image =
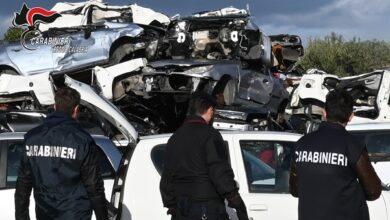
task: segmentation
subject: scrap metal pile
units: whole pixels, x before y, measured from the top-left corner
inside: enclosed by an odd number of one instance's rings
[[[59,45],[42,44],[33,50],[25,50],[19,42],[0,46],[0,103],[4,111],[14,110],[33,112],[48,112],[54,103],[53,94],[56,88],[62,85],[64,74],[91,85],[104,97],[116,105],[141,134],[149,134],[174,131],[182,122],[186,115],[189,96],[196,91],[205,91],[216,97],[218,102],[214,126],[220,129],[261,130],[302,130],[302,124],[315,121],[320,118],[325,96],[331,89],[342,88],[351,92],[355,99],[357,115],[365,120],[386,120],[381,112],[386,106],[381,103],[388,103],[389,89],[385,82],[388,77],[388,71],[379,71],[362,75],[352,78],[341,78],[315,70],[306,71],[295,64],[304,53],[300,36],[285,34],[268,36],[261,29],[246,10],[229,7],[218,10],[198,13],[188,16],[177,16],[170,18],[163,14],[137,5],[113,6],[96,1],[88,1],[77,3],[58,3],[51,9],[62,15],[52,23],[39,25],[40,34],[34,38],[68,38],[68,47],[87,48],[85,52],[79,53],[70,50],[58,51],[52,49]],[[286,113],[286,106],[289,120],[283,117]]]

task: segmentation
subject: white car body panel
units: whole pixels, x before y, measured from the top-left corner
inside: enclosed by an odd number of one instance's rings
[[[113,83],[115,78],[126,73],[132,72],[137,70],[143,67],[147,64],[147,60],[144,58],[138,58],[136,59],[135,59],[104,68],[99,66],[96,66],[92,71],[97,80],[97,81],[99,85],[102,90],[103,96],[108,99],[111,100],[113,99]]]
[[[390,161],[380,161],[378,162],[372,162],[372,164],[377,174],[380,178],[383,183],[386,184],[390,184]]]
[[[149,24],[153,21],[155,20],[158,21],[163,24],[168,24],[170,21],[170,19],[165,15],[161,13],[153,11],[152,9],[147,8],[136,5],[138,4],[133,4],[131,5],[130,5],[133,15],[133,21],[134,23],[143,24]]]
[[[325,78],[330,77],[338,79],[338,77],[334,75],[328,74],[307,74],[303,75],[297,88],[294,94],[298,94],[298,96],[293,94],[291,102],[291,106],[298,106],[299,99],[315,99],[325,103],[325,98],[328,92],[329,92],[327,88],[325,88],[322,84]]]
[[[54,91],[51,83],[49,79],[49,73],[47,72],[41,74],[28,76],[28,77],[18,75],[0,74],[0,95],[8,95],[23,92],[27,92],[33,90],[37,98],[41,105],[54,105]]]

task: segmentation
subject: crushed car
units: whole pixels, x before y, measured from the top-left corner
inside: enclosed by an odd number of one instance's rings
[[[38,29],[42,32],[49,30],[51,28],[63,28],[95,24],[104,21],[112,21],[126,23],[133,23],[145,25],[164,26],[170,22],[169,18],[165,15],[148,8],[143,7],[136,4],[133,4],[121,6],[115,6],[106,4],[101,1],[93,0],[82,2],[59,2],[55,4],[51,10],[61,14],[61,16],[51,23],[41,23]]]
[[[171,131],[181,124],[186,114],[188,101],[191,94],[196,91],[205,91],[217,97],[219,105],[216,114],[215,127],[222,129],[249,129],[248,125],[255,126],[264,126],[264,120],[269,115],[275,116],[283,111],[288,102],[288,94],[280,80],[273,77],[270,73],[266,74],[255,70],[246,68],[240,61],[228,60],[166,60],[147,63],[146,59],[138,58],[109,67],[94,67],[92,85],[106,98],[115,104],[132,121],[137,121],[141,134],[150,134]],[[52,77],[48,72],[42,74],[30,76],[21,76],[5,74],[0,76],[0,102],[3,106],[23,110],[43,110],[54,103]]]
[[[53,108],[54,100],[54,92],[56,87],[63,86],[66,80],[71,81],[70,77],[66,75],[52,75],[48,72],[30,76],[25,76],[5,74],[0,75],[0,110],[9,111],[13,111],[15,110],[29,112],[33,111],[48,112]],[[129,105],[133,109],[137,108],[137,105],[127,101],[124,106],[117,105],[127,117],[127,118],[137,130],[141,134],[151,134],[159,132],[159,123],[153,124],[158,118],[158,114],[156,114],[156,119],[151,119],[150,121],[146,120],[152,116],[148,115],[140,115],[144,111],[141,109],[133,113],[125,108]],[[121,95],[122,93],[121,89],[116,88],[122,86],[120,79],[124,76],[120,76],[118,80],[114,74],[108,75],[102,71],[97,74],[98,77],[93,76],[93,88],[108,102],[113,106],[112,102],[116,103],[111,94],[120,94],[112,91],[120,91]],[[124,62],[116,66],[106,68],[114,72],[116,68],[120,67],[129,71],[134,71],[145,65],[146,59],[139,58]],[[84,91],[86,96],[88,93],[93,94],[96,92],[92,91]]]
[[[219,104],[216,114],[215,126],[221,129],[259,129],[267,126],[267,118],[276,118],[277,114],[283,112],[288,100],[288,95],[281,80],[272,76],[270,71],[272,51],[270,38],[253,22],[251,17],[246,10],[230,7],[219,10],[197,13],[191,16],[172,18],[161,44],[162,52],[168,58],[150,62],[140,71],[135,72],[129,77],[122,81],[127,98],[131,98],[131,103],[138,103],[146,108],[153,115],[156,110],[169,131],[175,130],[182,122],[186,113],[189,95],[197,91],[204,91],[215,96]]]
[[[214,59],[218,60],[225,59],[242,59],[255,62],[255,65],[265,65],[269,66],[271,63],[271,43],[269,38],[253,21],[250,15],[246,10],[229,7],[214,11],[202,12],[193,14],[192,16],[171,18],[173,19],[168,26],[166,34],[163,42],[168,44],[167,53],[174,59]]]
[[[356,76],[344,77],[339,77],[335,75],[329,74],[319,70],[310,70],[308,74],[303,75],[299,85],[294,91],[290,102],[287,108],[286,112],[291,115],[292,121],[297,130],[303,132],[307,128],[306,132],[316,128],[316,124],[321,118],[327,93],[335,89],[342,89],[350,93],[354,101],[354,116],[349,124],[354,124],[374,122],[389,122],[390,106],[389,107],[390,86],[390,70],[378,70],[373,72],[361,74]]]
[[[111,100],[125,112],[140,116],[155,126],[159,127],[162,132],[174,131],[182,122],[186,114],[188,101],[192,93],[198,91],[203,91],[217,97],[218,105],[216,112],[215,126],[220,129],[233,129],[246,130],[266,126],[266,120],[268,116],[276,117],[278,113],[283,113],[284,109],[288,102],[288,93],[285,89],[281,80],[274,77],[268,72],[249,68],[239,60],[202,60],[198,59],[174,60],[162,60],[148,63],[145,59],[139,58],[109,67],[95,67],[92,74],[96,77],[95,82],[101,89],[105,97]]]
[[[20,43],[11,43],[0,46],[0,73],[24,75],[33,75],[48,71],[54,74],[72,74],[83,73],[98,65],[113,65],[137,57],[145,57],[152,60],[158,56],[158,41],[165,33],[164,24],[170,21],[167,16],[136,5],[122,6],[111,6],[95,1],[78,3],[57,3],[52,10],[58,10],[61,16],[52,24],[39,24],[40,34],[27,40],[32,50],[25,49]]]
[[[248,124],[259,127],[262,120],[267,118],[268,114],[275,116],[279,113],[283,112],[284,108],[288,101],[288,94],[280,80],[275,78],[268,72],[263,72],[260,68],[256,69],[248,68],[242,61],[228,60],[166,60],[150,63],[142,69],[142,73],[144,85],[144,97],[147,98],[151,97],[157,100],[164,100],[164,102],[159,104],[160,112],[165,112],[169,114],[165,108],[169,106],[176,113],[180,111],[185,114],[186,110],[185,102],[191,93],[198,91],[204,91],[217,97],[218,105],[216,112],[217,120],[222,127],[222,122],[232,122],[233,127]]]
[[[255,24],[247,11],[230,7],[215,11],[203,12],[186,17],[175,17],[167,26],[167,31],[154,29],[146,40],[140,36],[151,28],[139,30],[140,34],[114,51],[110,58],[116,60],[109,65],[96,65],[85,79],[76,78],[100,89],[103,95],[121,109],[126,116],[142,125],[141,134],[168,132],[174,131],[184,120],[190,95],[197,91],[204,91],[215,96],[219,104],[216,114],[215,126],[220,129],[241,130],[274,129],[269,126],[279,123],[275,120],[283,113],[289,98],[282,79],[274,76],[270,70],[272,63],[271,39]],[[15,99],[16,89],[27,95],[22,97],[17,94],[23,105],[18,108],[37,108],[37,104],[47,103],[52,97],[43,97],[43,92],[38,90],[38,85],[30,78],[19,79],[25,83],[15,86],[11,85],[4,89],[4,101],[8,103]],[[57,10],[66,15],[83,15],[89,10],[104,10],[101,4],[58,3]],[[80,56],[75,63],[74,58],[84,54],[71,54],[62,62],[61,70],[44,70],[54,76],[69,72],[78,73],[75,66],[84,60]],[[277,37],[273,40],[286,47],[298,48],[300,37],[290,35],[292,46]],[[59,28],[51,27],[46,32],[54,30],[69,31],[70,27]],[[102,55],[101,51],[95,51],[92,59],[97,59],[96,54]],[[135,25],[120,21],[117,25]],[[118,10],[118,8],[107,8],[108,12]],[[111,21],[109,13],[105,18]],[[53,94],[48,88],[47,95]],[[98,49],[107,52],[104,48],[100,47]],[[26,100],[31,100],[26,106]],[[99,24],[91,20],[94,25]],[[41,83],[42,87],[48,86]],[[106,25],[111,22],[105,21]]]
[[[292,72],[296,64],[300,57],[304,56],[304,50],[301,39],[298,35],[281,34],[277,35],[271,35],[269,36],[272,46],[273,61],[273,65],[277,71],[281,72],[286,73]]]
[[[216,114],[215,127],[222,129],[237,129],[241,130],[256,129],[263,129],[272,122],[268,119],[277,117],[278,113],[283,113],[284,109],[288,102],[288,94],[281,79],[273,76],[270,71],[271,45],[269,39],[252,21],[247,11],[230,7],[215,11],[198,13],[188,17],[181,17],[173,18],[162,40],[160,53],[171,59],[160,59],[156,61],[145,60],[137,64],[134,58],[131,62],[136,65],[131,67],[124,63],[107,67],[95,67],[92,71],[97,83],[105,96],[111,100],[125,112],[142,118],[154,127],[158,127],[160,132],[168,132],[173,131],[183,122],[187,109],[188,99],[193,92],[204,91],[215,96],[219,104]]]

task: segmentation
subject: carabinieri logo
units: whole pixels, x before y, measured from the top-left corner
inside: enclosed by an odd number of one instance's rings
[[[29,50],[33,50],[37,48],[30,48],[26,46],[25,39],[26,35],[30,32],[34,32],[39,31],[38,26],[41,23],[47,23],[45,24],[53,23],[57,18],[61,17],[61,15],[53,11],[49,11],[45,9],[40,7],[36,7],[29,9],[26,5],[26,3],[24,3],[20,12],[21,13],[15,13],[15,16],[13,20],[13,26],[18,27],[27,27],[27,30],[22,33],[21,38],[20,40],[23,47]]]

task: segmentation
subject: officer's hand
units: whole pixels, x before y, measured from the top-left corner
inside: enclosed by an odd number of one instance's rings
[[[249,220],[249,219],[248,215],[246,211],[244,212],[239,211],[241,210],[236,210],[236,213],[239,220]]]
[[[227,199],[228,201],[228,206],[235,209],[239,220],[247,220],[249,219],[247,213],[246,207],[245,204],[240,195],[238,192],[234,192],[230,194]]]
[[[168,208],[167,215],[171,215],[173,220],[174,218],[175,220],[176,214],[176,208],[172,207],[170,208]]]

